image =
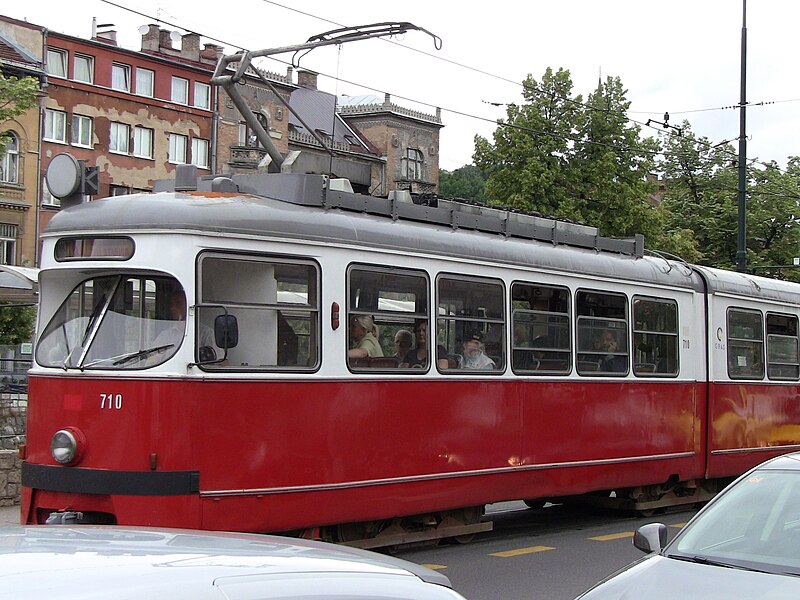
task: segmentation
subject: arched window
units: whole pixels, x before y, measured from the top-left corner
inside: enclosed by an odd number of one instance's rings
[[[0,182],[11,183],[19,183],[19,139],[15,134],[10,132],[5,134],[8,140],[4,153],[0,162]]]

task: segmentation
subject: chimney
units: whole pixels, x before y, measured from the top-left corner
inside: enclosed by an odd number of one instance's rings
[[[171,32],[167,30],[159,30],[159,48],[172,49],[172,43]]]
[[[181,57],[194,61],[199,61],[200,57],[200,36],[196,33],[187,33],[182,36],[181,45]]]
[[[117,46],[117,32],[114,30],[109,30],[107,31],[98,32],[96,37],[97,41],[103,42],[112,45]]]
[[[158,25],[150,24],[144,34],[142,34],[141,48],[142,52],[147,51],[157,52],[159,48],[159,39],[160,31]]]
[[[203,49],[200,54],[202,59],[208,59],[215,62],[222,56],[223,47],[215,44],[205,43]]]
[[[308,70],[302,69],[297,71],[298,79],[298,86],[304,88],[315,90],[317,89],[317,81],[318,73]]]

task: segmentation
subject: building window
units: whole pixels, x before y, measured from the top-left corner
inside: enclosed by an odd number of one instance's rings
[[[168,162],[175,164],[186,164],[187,146],[187,136],[176,134],[170,134],[169,139],[169,149]]]
[[[75,114],[72,118],[71,143],[76,146],[88,147],[92,147],[92,118]]]
[[[139,95],[149,97],[153,97],[154,93],[154,72],[148,69],[136,68],[136,94]]]
[[[60,199],[53,196],[50,192],[45,178],[43,178],[42,183],[42,205],[46,206],[55,207],[60,207]]]
[[[198,108],[207,109],[211,109],[211,98],[210,100],[211,90],[210,85],[199,82],[194,82],[194,106]]]
[[[406,156],[401,160],[401,176],[409,180],[423,180],[423,165],[424,161],[422,151],[418,149],[408,148],[406,152]]]
[[[8,132],[6,135],[8,141],[5,148],[5,152],[0,163],[0,182],[9,183],[19,183],[19,138],[13,133]]]
[[[130,129],[127,124],[115,123],[111,123],[109,149],[112,152],[124,154],[128,154],[129,150],[130,136]]]
[[[171,100],[176,103],[181,104],[188,104],[189,81],[185,79],[172,76],[171,93]]]
[[[134,127],[134,144],[133,153],[135,157],[151,159],[153,158],[153,130],[151,129],[140,127]]]
[[[55,142],[66,143],[66,113],[61,111],[45,109],[45,129],[43,135],[43,140]]]
[[[93,57],[82,55],[75,55],[74,60],[74,69],[73,76],[74,80],[87,83],[93,83]]]
[[[2,223],[0,226],[0,264],[9,265],[16,265],[16,241],[18,237],[18,226],[13,224],[6,224]]]
[[[47,74],[56,77],[67,78],[67,52],[62,50],[52,49],[47,49]]]
[[[112,89],[121,91],[130,92],[130,66],[116,63],[112,63]]]
[[[208,140],[193,138],[192,141],[192,163],[198,167],[207,169],[209,166],[209,161],[208,157],[209,153],[209,144]]]

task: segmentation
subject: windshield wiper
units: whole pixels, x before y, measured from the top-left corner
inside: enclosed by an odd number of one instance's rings
[[[765,573],[771,573],[771,571],[749,567],[739,564],[726,562],[700,555],[687,555],[669,554],[668,558],[700,564],[747,571]]]
[[[114,366],[119,366],[137,359],[145,358],[153,354],[164,351],[175,346],[175,344],[168,344],[164,345],[158,346],[152,348],[144,349],[133,352],[115,356],[98,359],[82,366],[85,368],[89,368],[96,365],[109,362]]]

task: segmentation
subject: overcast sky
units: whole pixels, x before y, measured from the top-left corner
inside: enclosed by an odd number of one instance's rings
[[[400,2],[297,0],[239,0],[216,10],[198,10],[208,4],[194,0],[79,0],[67,15],[64,0],[30,0],[26,2],[5,2],[1,13],[71,35],[90,38],[93,16],[101,23],[114,23],[120,46],[140,49],[139,26],[161,20],[164,28],[180,27],[229,44],[250,49],[272,48],[301,43],[313,35],[340,27],[392,21],[408,21],[439,36],[444,44],[436,51],[432,39],[421,31],[408,33],[396,44],[373,40],[314,50],[302,59],[301,66],[320,72],[319,88],[338,95],[391,94],[397,104],[431,113],[442,108],[440,167],[451,171],[472,161],[474,134],[491,138],[495,119],[505,116],[505,109],[491,104],[521,102],[521,83],[528,73],[539,81],[546,67],[569,69],[577,92],[585,96],[596,88],[598,76],[619,76],[632,102],[629,117],[642,123],[670,112],[670,124],[688,119],[694,132],[716,142],[739,138],[739,112],[729,106],[739,103],[742,0],[596,0],[457,2],[406,0]],[[800,155],[800,82],[795,65],[800,57],[800,37],[797,33],[800,4],[797,0],[750,0],[748,5],[747,98],[750,103],[772,103],[747,108],[748,157],[785,164],[787,156]],[[272,63],[261,66],[283,74],[286,64]],[[646,136],[659,134],[659,127],[643,129]]]

